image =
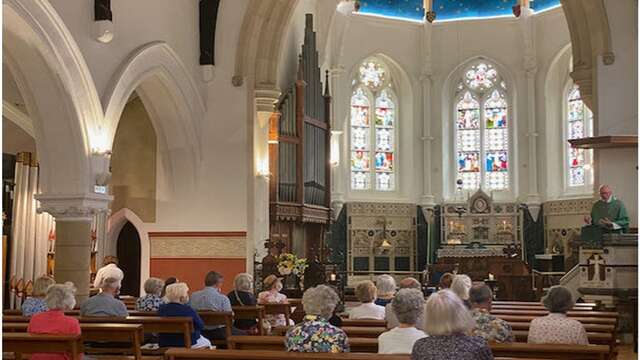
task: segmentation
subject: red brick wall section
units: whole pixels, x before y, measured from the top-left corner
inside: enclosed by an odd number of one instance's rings
[[[237,273],[245,272],[246,266],[246,260],[243,258],[203,258],[181,257],[169,258],[164,257],[160,258],[150,258],[150,276],[165,279],[172,276],[177,278],[182,282],[186,282],[189,287],[190,293],[204,288],[204,278],[207,272],[212,271],[216,271],[222,274],[224,278],[222,289],[225,294],[232,290],[233,284],[233,279]]]

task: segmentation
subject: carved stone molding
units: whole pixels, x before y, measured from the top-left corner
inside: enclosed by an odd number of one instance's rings
[[[89,194],[65,195],[51,195],[43,194],[34,196],[41,203],[37,210],[38,213],[46,212],[53,216],[58,221],[91,221],[94,215],[103,212],[109,211],[109,203],[114,199],[110,195],[87,193]]]
[[[255,98],[256,112],[268,112],[270,113],[274,111],[274,105],[278,100],[282,92],[274,85],[256,89],[254,94]]]

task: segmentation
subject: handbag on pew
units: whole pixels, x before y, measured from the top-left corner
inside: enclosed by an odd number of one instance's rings
[[[262,319],[260,323],[253,327],[247,330],[248,335],[259,335],[260,333],[258,326],[261,326],[263,330],[263,333],[268,334],[272,333],[271,332],[271,325],[266,319]],[[238,295],[236,290],[233,291],[233,292],[236,299],[241,306],[246,306]]]

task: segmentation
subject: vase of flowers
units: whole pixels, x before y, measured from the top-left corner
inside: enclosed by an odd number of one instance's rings
[[[299,258],[295,255],[290,253],[283,253],[278,258],[278,264],[277,268],[279,273],[284,276],[284,287],[287,289],[299,289],[300,278],[303,276],[304,272],[308,266],[308,262],[306,258]]]

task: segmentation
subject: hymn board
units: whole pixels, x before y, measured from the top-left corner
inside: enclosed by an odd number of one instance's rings
[[[328,75],[325,79],[324,93],[316,46],[316,35],[313,29],[313,14],[306,14],[305,35],[296,81],[282,96],[276,105],[276,111],[270,120],[269,143],[270,171],[272,175],[270,183],[270,242],[280,247],[284,247],[284,251],[312,259],[317,257],[322,260],[323,241],[330,222],[330,166],[329,162],[330,140],[330,108],[331,98],[328,92]]]

